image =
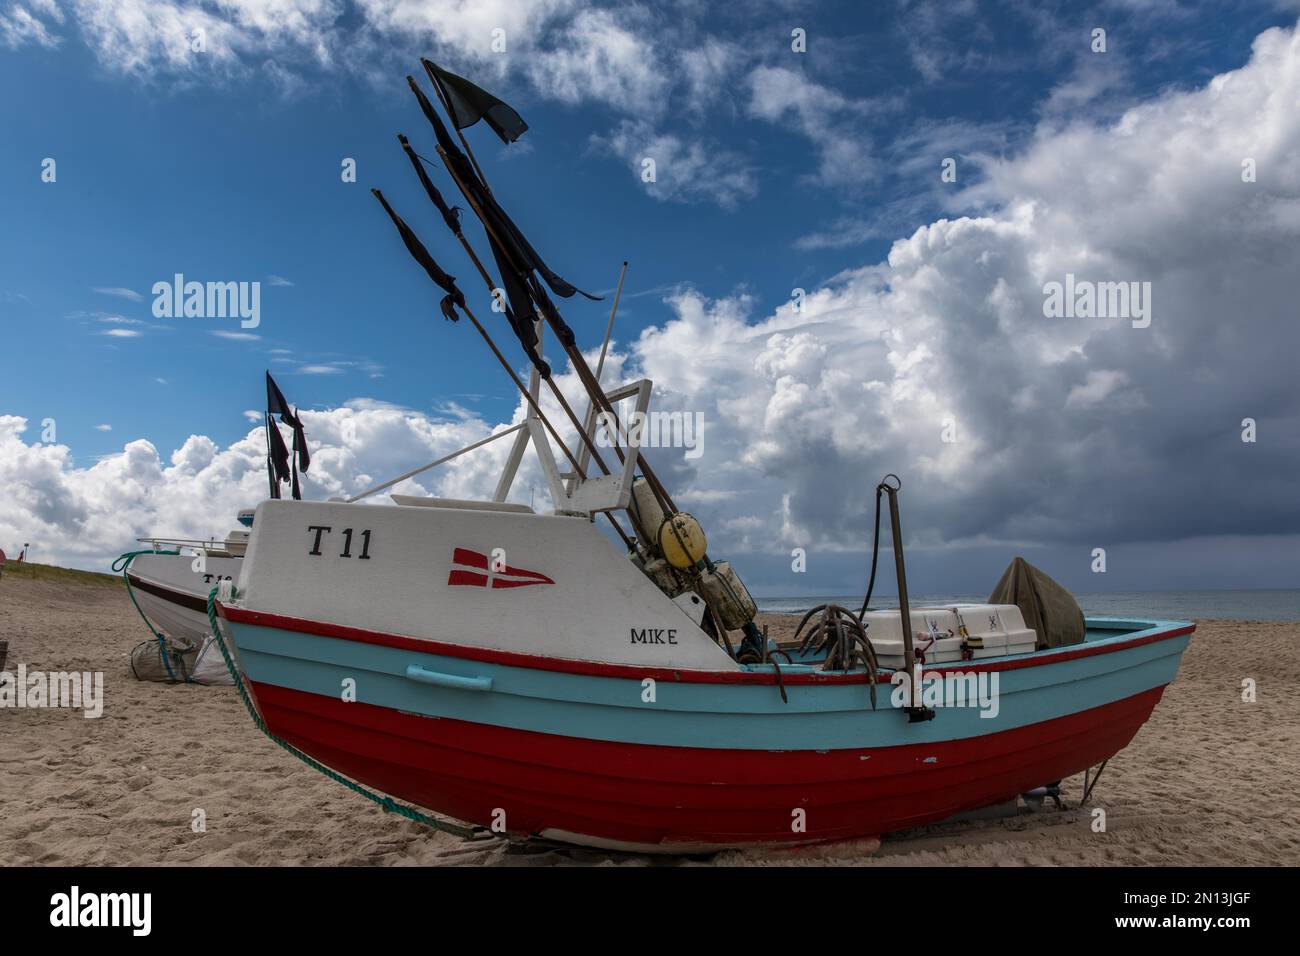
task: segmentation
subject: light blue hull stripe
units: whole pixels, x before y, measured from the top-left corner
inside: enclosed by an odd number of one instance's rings
[[[463,659],[226,621],[224,626],[234,639],[243,668],[252,680],[339,699],[347,678],[355,680],[357,701],[400,711],[544,733],[628,743],[723,749],[818,750],[879,747],[963,739],[1035,724],[1124,699],[1173,680],[1189,634],[1121,650],[1046,665],[998,671],[998,714],[983,718],[978,707],[941,707],[933,721],[912,724],[890,704],[891,685],[877,685],[877,710],[873,711],[867,685],[787,685],[788,705],[775,686],[656,682],[654,703],[644,702],[641,680],[568,674]],[[1139,636],[1131,632],[1085,645],[1112,643]],[[1178,624],[1160,621],[1160,629]]]

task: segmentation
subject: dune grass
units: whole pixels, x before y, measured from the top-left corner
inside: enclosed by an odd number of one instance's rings
[[[123,584],[121,576],[113,574],[79,570],[44,564],[24,562],[20,563],[11,559],[4,566],[3,574],[0,578],[0,588],[8,581],[22,579],[72,584],[76,583],[100,587],[117,587]]]

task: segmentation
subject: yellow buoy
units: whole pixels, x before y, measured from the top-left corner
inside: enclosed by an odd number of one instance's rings
[[[677,513],[661,523],[658,534],[658,542],[660,550],[669,564],[678,569],[685,570],[693,567],[703,558],[707,551],[707,540],[701,525],[692,515],[685,513]]]

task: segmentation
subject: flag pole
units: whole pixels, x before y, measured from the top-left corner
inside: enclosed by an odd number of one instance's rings
[[[612,331],[628,266],[626,259],[622,265],[609,318],[607,325],[595,374],[595,379],[599,385],[603,371],[603,367],[612,335]],[[593,401],[588,410],[585,422],[587,428],[591,429],[594,434],[598,409]],[[580,458],[585,459],[585,451],[580,450]]]
[[[268,410],[264,415],[264,422],[265,426],[264,435],[267,446],[267,452],[266,461],[268,469],[268,478],[270,486],[269,495],[272,499],[280,498],[277,477],[272,456],[269,428],[274,427],[271,414]]]
[[[476,328],[489,344],[500,362],[527,400],[539,419],[555,438],[580,476],[583,470],[541,410],[531,387],[525,389],[503,356],[491,341],[486,331],[468,309],[462,292],[455,284],[455,278],[444,272],[411,229],[391,207],[378,189],[371,189],[372,193],[381,204],[397,229],[409,253],[426,272],[430,279],[447,294],[441,303],[442,313],[453,322],[458,318],[455,310],[457,305],[469,314]],[[445,209],[444,216],[450,225],[458,222],[449,209]],[[630,547],[630,541],[611,516],[610,520]],[[431,190],[431,198],[437,193],[423,175],[422,180]],[[440,209],[446,204],[438,204]],[[535,366],[534,374],[539,374]]]
[[[579,437],[586,445],[592,458],[603,473],[608,476],[610,471],[579,421],[569,402],[551,378],[546,377],[546,381],[558,403],[575,428]],[[454,228],[453,233],[459,241],[486,285],[490,294],[495,293],[496,288],[488,272],[461,230]],[[403,134],[398,134],[398,139],[427,191],[433,188],[422,168],[418,157]],[[446,159],[439,146],[439,154],[446,164]],[[586,475],[579,469],[580,477],[585,479]],[[454,218],[448,221],[449,228],[452,222]],[[566,456],[569,451],[565,445]],[[432,193],[429,198],[433,201]]]
[[[455,117],[443,92],[442,85],[435,73],[431,61],[421,56],[421,62],[447,115],[452,121],[452,125],[472,164],[481,182],[490,195],[492,191],[463,132],[455,122]]]
[[[603,367],[611,338],[613,325],[620,301],[623,286],[628,266],[626,259],[623,263],[616,289],[606,330],[594,378],[599,382],[603,371]]]
[[[560,447],[580,478],[586,480],[586,473],[543,412],[539,404],[495,344],[490,335],[479,322],[468,307],[462,304],[460,308],[470,320],[544,426]],[[611,513],[605,512],[606,516],[629,550],[633,549],[633,542]]]
[[[560,447],[580,478],[586,480],[586,473],[544,414],[531,392],[523,383],[495,344],[490,335],[479,322],[468,307],[462,304],[460,308],[470,320],[511,378],[534,412]],[[632,540],[623,529],[611,512],[604,512],[607,518],[628,549],[632,550],[634,546]]]
[[[581,473],[582,469],[565,443],[560,440],[557,433],[529,390],[518,377],[487,331],[476,318],[460,296],[460,301],[456,303],[469,319],[530,405],[548,431],[553,435],[571,464]],[[379,189],[371,189],[372,194],[389,209]],[[458,296],[460,290],[455,290]]]
[[[543,317],[556,335],[588,393],[590,399],[609,415],[613,424],[621,430],[617,413],[599,385],[581,353],[576,347],[565,342],[556,325],[554,306],[535,278],[522,272],[513,261],[509,246],[503,243],[449,160],[440,144],[437,150],[449,174],[493,240],[511,261],[520,279],[533,290],[533,297],[538,300]],[[659,502],[669,515],[679,511],[642,454],[638,456],[642,472]],[[613,446],[621,462],[626,460],[622,449],[615,442]]]
[[[538,403],[510,365],[508,361],[500,351],[485,328],[480,323],[467,306],[461,305],[461,309],[469,319],[508,374],[544,426],[560,446],[566,457],[577,471],[579,475],[585,479],[585,473],[566,445],[560,438],[553,426],[543,413]]]
[[[555,333],[588,393],[589,399],[607,413],[615,426],[621,431],[618,416],[578,349],[564,340],[557,325],[555,308],[543,291],[541,296],[533,296],[542,307],[543,318]],[[458,188],[493,239],[511,261],[518,276],[527,286],[529,277],[520,271],[510,252],[510,247],[502,242],[448,159],[439,143],[438,152]],[[643,455],[637,454],[641,470],[658,502],[667,514],[675,514],[678,509]],[[431,64],[426,58],[420,59],[434,86],[437,94],[454,127],[456,123]],[[484,188],[491,194],[490,188],[462,131],[457,127],[457,133]],[[613,447],[621,463],[625,463],[626,457],[615,440]],[[421,96],[417,85],[411,77],[407,79],[417,96]],[[585,429],[580,429],[580,434],[586,437]]]

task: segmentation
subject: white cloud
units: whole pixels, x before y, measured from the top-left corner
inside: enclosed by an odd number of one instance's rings
[[[129,288],[117,287],[97,287],[92,289],[93,292],[124,298],[132,301],[139,302],[143,300],[141,294]]]
[[[1075,119],[1087,109],[1098,109],[1113,114],[1129,104],[1129,99],[1121,94],[1129,80],[1126,61],[1121,53],[1113,51],[1105,54],[1080,54],[1069,76],[1054,87],[1039,109],[1045,116],[1066,119]]]
[[[644,116],[653,115],[661,110],[670,81],[653,45],[620,22],[620,15],[608,10],[588,9],[577,14],[566,28],[566,41],[528,57],[528,76],[535,88],[551,98],[570,104],[593,100],[612,104],[621,110]]]
[[[0,417],[0,541],[31,541],[50,562],[103,567],[116,555],[131,548],[136,537],[151,534],[198,538],[225,534],[239,509],[253,506],[266,497],[265,439],[260,425],[225,449],[203,435],[192,435],[165,459],[151,442],[139,438],[89,467],[76,467],[68,446],[24,441],[27,420],[12,415]],[[302,411],[313,458],[310,471],[301,476],[307,497],[351,496],[378,482],[487,436],[492,429],[475,417],[438,421],[423,414],[378,403],[358,402],[326,412]],[[500,469],[511,443],[505,438],[394,488],[397,493],[462,497],[480,492]],[[521,474],[516,500],[528,501],[532,485],[542,486],[540,474],[530,464]]]
[[[68,10],[100,63],[113,72],[144,78],[267,79],[290,97],[302,90],[306,72],[346,70],[389,88],[395,59],[414,67],[414,56],[427,54],[450,68],[463,71],[512,100],[526,96],[519,84],[549,100],[570,104],[601,103],[619,115],[646,122],[662,118],[676,94],[696,113],[728,86],[727,77],[740,68],[747,56],[735,42],[696,34],[691,11],[667,12],[635,4],[613,9],[587,7],[576,0],[361,0],[349,6],[338,0],[118,0],[71,0]],[[195,31],[202,31],[205,51],[193,50]],[[48,4],[51,0],[26,0],[28,6]],[[34,34],[11,42],[36,41]]]
[[[437,44],[441,51],[458,58],[470,58],[487,63],[501,63],[504,57],[492,50],[493,30],[504,30],[507,53],[527,49],[535,43],[538,35],[560,17],[573,11],[577,6],[576,0],[444,0],[440,2],[423,2],[419,0],[358,0],[357,6],[368,28],[379,34],[393,36],[406,35]]]
[[[33,14],[32,10],[59,23],[63,21],[62,12],[42,0],[30,0],[27,4],[11,3],[7,10],[0,10],[0,44],[13,50],[30,42],[48,49],[56,49],[62,39],[51,31],[48,23]]]
[[[530,94],[567,105],[599,104],[636,130],[649,130],[680,114],[699,119],[705,106],[731,97],[736,77],[756,55],[737,41],[706,35],[698,24],[700,10],[664,10],[632,3],[614,9],[589,7],[570,0],[358,0],[350,6],[339,0],[119,0],[70,0],[70,18],[105,69],[144,80],[161,79],[181,85],[239,80],[271,85],[290,98],[323,75],[344,73],[392,90],[392,62],[401,61],[418,74],[414,57],[424,54],[483,83],[527,112]],[[678,201],[717,201],[729,206],[756,193],[753,165],[709,140],[666,131],[633,137],[658,148],[682,170],[670,187],[651,188],[653,195]],[[830,138],[818,135],[823,180],[834,183],[855,177],[855,138],[842,127]],[[613,131],[606,140],[625,146],[627,126]],[[503,154],[511,158],[532,148],[528,142]],[[203,52],[193,50],[195,31],[202,31]],[[690,181],[696,173],[705,180],[697,189]],[[734,172],[721,168],[730,159],[737,163]],[[282,284],[277,276],[268,276],[268,285]]]
[[[73,0],[71,8],[86,40],[102,64],[117,72],[146,76],[162,72],[183,75],[211,71],[220,74],[238,74],[247,70],[246,60],[284,56],[303,59],[324,66],[332,62],[333,26],[343,11],[342,3],[335,0],[224,0],[216,6],[182,0]],[[204,50],[194,50],[196,31],[201,31]]]
[[[900,130],[880,149],[884,180],[877,188],[888,194],[897,183],[896,198],[873,205],[869,216],[844,215],[795,241],[795,247],[804,250],[851,247],[872,239],[891,239],[932,217],[936,211],[967,208],[967,204],[953,201],[960,184],[977,181],[984,166],[1006,152],[1010,139],[1020,128],[1015,124],[999,122],[975,124],[957,120],[920,120]],[[946,160],[952,159],[955,182],[947,182],[940,176]]]
[[[696,502],[721,554],[779,554],[798,544],[822,550],[861,547],[868,524],[871,486],[887,470],[903,475],[907,533],[918,549],[1055,542],[1085,557],[1093,546],[1202,536],[1292,534],[1300,530],[1300,505],[1284,476],[1293,473],[1300,412],[1294,387],[1295,278],[1300,268],[1300,127],[1300,41],[1291,30],[1269,30],[1256,40],[1249,63],[1190,92],[1169,91],[1110,121],[1042,127],[1022,153],[988,161],[985,180],[960,196],[981,214],[939,219],[894,242],[886,260],[847,271],[811,290],[800,313],[787,304],[764,316],[743,296],[712,300],[687,290],[668,298],[675,317],[610,355],[608,382],[644,375],[657,383],[657,408],[705,414],[705,453],[697,462],[669,449],[649,453],[679,501]],[[139,440],[90,468],[74,468],[68,448],[22,443],[19,418],[0,428],[0,531],[4,540],[50,540],[46,553],[101,556],[126,547],[137,532],[209,535],[264,495],[264,446],[258,430],[225,450],[194,437],[164,466],[155,447]],[[348,493],[490,433],[493,423],[464,417],[447,422],[377,403],[354,402],[326,413],[304,413],[317,457],[307,487],[313,498]],[[1152,282],[1151,327],[1135,329],[1130,321],[1044,318],[1043,285],[1070,273],[1083,279]],[[505,448],[496,446],[412,487],[456,497],[488,494]],[[1261,441],[1245,445],[1236,432],[1243,417],[1259,419]],[[1256,159],[1258,182],[1241,182],[1242,157]],[[799,116],[798,103],[769,102],[774,116]],[[1249,486],[1254,493],[1224,501],[1222,489]],[[959,440],[942,440],[950,422]]]
[[[745,53],[734,43],[713,37],[705,37],[699,46],[683,49],[678,56],[681,74],[685,84],[687,109],[702,115],[704,110],[729,90],[729,77],[735,74],[745,59]]]
[[[978,4],[970,0],[900,0],[901,15],[898,29],[913,66],[926,83],[938,83],[946,75],[983,60],[986,67],[991,55],[985,51],[994,47],[992,31],[983,22]]]
[[[753,198],[759,190],[755,168],[743,157],[714,143],[699,139],[688,141],[674,134],[657,132],[647,123],[624,121],[606,137],[593,137],[593,144],[623,159],[629,165],[630,173],[648,194],[659,200],[685,202],[710,201],[725,209],[732,209],[742,200]],[[653,161],[653,181],[646,182],[647,161]]]
[[[819,154],[818,168],[811,178],[823,186],[851,186],[867,181],[875,174],[870,141],[861,131],[862,118],[883,106],[848,98],[832,89],[808,79],[803,72],[786,67],[758,66],[748,76],[750,96],[748,108],[751,115],[776,124],[790,124],[816,146]]]
[[[112,426],[108,424],[98,424],[94,426],[96,430],[103,432],[108,432],[112,430]]]
[[[1072,387],[1066,398],[1065,404],[1067,408],[1077,407],[1084,408],[1098,406],[1114,396],[1116,392],[1128,383],[1128,376],[1124,371],[1100,369],[1087,372],[1083,383]]]
[[[887,261],[843,273],[810,294],[800,314],[787,305],[762,318],[745,297],[711,301],[688,291],[669,300],[678,317],[635,342],[628,364],[656,381],[662,405],[705,414],[707,442],[699,472],[678,461],[675,486],[683,497],[728,488],[737,504],[718,508],[714,526],[748,529],[717,549],[770,542],[821,547],[860,544],[870,484],[887,469],[905,475],[909,535],[927,543],[1166,540],[1183,535],[1297,531],[1300,505],[1280,491],[1225,509],[1215,502],[1219,488],[1256,483],[1260,469],[1282,474],[1293,454],[1285,442],[1244,446],[1235,431],[1250,409],[1268,409],[1275,435],[1300,433],[1300,405],[1277,397],[1300,337],[1294,322],[1294,276],[1300,266],[1300,171],[1290,159],[1300,147],[1300,42],[1291,30],[1270,30],[1257,39],[1250,63],[1191,92],[1168,92],[1110,122],[1043,128],[1024,154],[989,161],[987,180],[962,196],[986,214],[938,220],[893,243]],[[1044,319],[1042,286],[1069,273],[1100,281],[1151,281],[1153,324],[1137,330],[1129,320]],[[1255,183],[1241,182],[1241,159],[1249,155],[1268,173]],[[948,420],[955,422],[957,443],[942,441]],[[762,517],[761,533],[744,522]]]
[[[102,331],[96,334],[109,337],[120,338],[133,338],[140,337],[142,333],[133,329],[114,328]]]
[[[228,330],[214,330],[209,333],[216,337],[232,341],[257,341],[261,339],[260,335],[253,333]]]

